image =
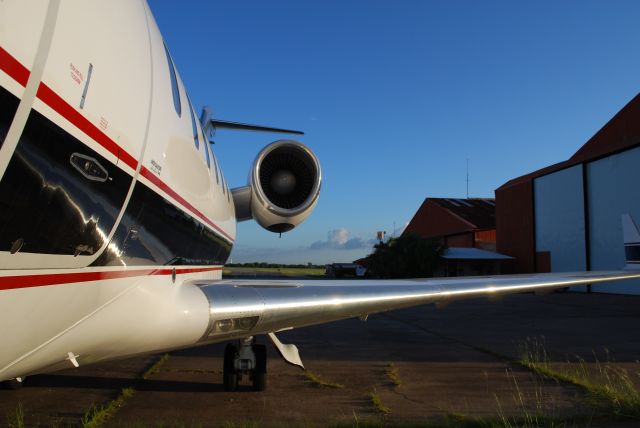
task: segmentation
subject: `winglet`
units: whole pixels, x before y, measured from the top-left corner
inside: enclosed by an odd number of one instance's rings
[[[625,251],[625,263],[626,261],[625,269],[630,270],[640,270],[640,233],[635,223],[629,214],[622,214],[622,222],[623,236]]]

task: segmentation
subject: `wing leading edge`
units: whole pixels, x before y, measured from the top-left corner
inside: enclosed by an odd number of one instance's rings
[[[370,314],[430,303],[443,304],[458,299],[526,292],[545,291],[572,286],[640,278],[640,271],[620,271],[582,272],[481,277],[404,280],[306,280],[289,282],[283,281],[240,281],[196,282],[209,301],[210,311],[209,327],[200,341],[212,342],[268,333],[355,317],[365,317]]]

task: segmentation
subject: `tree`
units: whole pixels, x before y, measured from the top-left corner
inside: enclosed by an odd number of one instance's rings
[[[406,234],[375,245],[375,252],[366,257],[367,273],[374,277],[385,278],[397,278],[428,277],[432,276],[437,266],[440,255],[444,249],[438,240],[422,238],[416,234]]]

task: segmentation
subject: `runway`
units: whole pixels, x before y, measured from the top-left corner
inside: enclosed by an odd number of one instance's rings
[[[0,425],[13,425],[21,407],[25,426],[80,426],[97,415],[91,408],[107,407],[125,390],[129,392],[113,408],[104,426],[320,426],[393,425],[424,426],[516,419],[531,417],[554,421],[568,421],[569,426],[638,426],[640,414],[629,418],[618,415],[604,404],[595,402],[586,388],[569,382],[546,378],[520,364],[524,349],[547,352],[551,367],[561,371],[579,356],[588,370],[597,373],[605,364],[627,372],[634,387],[640,388],[640,296],[564,293],[544,295],[520,294],[493,301],[482,299],[455,302],[443,309],[427,306],[370,316],[366,322],[350,320],[278,334],[283,342],[297,344],[307,370],[317,377],[314,382],[301,369],[285,364],[270,347],[266,392],[252,392],[247,384],[234,394],[222,391],[222,344],[172,352],[164,359],[160,354],[31,377],[25,387],[17,391],[0,391]],[[160,361],[150,373],[149,368]]]

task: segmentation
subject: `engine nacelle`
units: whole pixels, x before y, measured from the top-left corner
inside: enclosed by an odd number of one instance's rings
[[[302,143],[292,140],[279,140],[268,145],[256,157],[250,172],[248,186],[232,190],[237,220],[242,221],[253,218],[264,228],[275,233],[283,233],[291,230],[307,218],[314,208],[318,200],[321,184],[321,169],[318,159],[311,150]]]

